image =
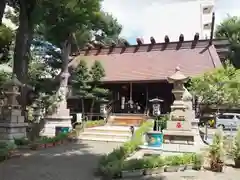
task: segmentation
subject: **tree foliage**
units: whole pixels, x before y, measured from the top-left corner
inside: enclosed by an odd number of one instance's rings
[[[235,67],[240,68],[240,17],[236,17],[229,17],[223,21],[220,25],[217,26],[216,31],[216,37],[219,38],[226,38],[229,40],[230,44],[230,50],[229,58],[231,62]]]
[[[239,92],[240,84],[240,70],[235,69],[230,63],[226,63],[226,67],[222,67],[206,73],[204,75],[197,77],[191,79],[191,84],[190,88],[194,95],[198,96],[203,104],[211,105],[216,104],[214,105],[219,105],[238,106],[240,102],[240,90]]]
[[[101,87],[102,81],[102,80],[105,76],[105,71],[101,63],[99,63],[101,62],[96,60],[92,66],[89,73],[90,73],[91,77],[91,81],[90,86],[91,84],[90,93],[91,95],[93,100],[98,101],[100,101],[105,98],[108,94],[109,93],[107,89]]]
[[[73,70],[72,77],[72,81],[73,93],[81,98],[82,102],[82,108],[84,108],[84,99],[91,99],[92,102],[90,112],[94,111],[93,110],[94,105],[96,101],[100,101],[107,98],[109,93],[108,89],[106,89],[101,86],[102,84],[101,82],[105,75],[105,71],[102,65],[99,61],[95,61],[91,68],[89,69],[85,60],[81,60],[77,68]],[[82,109],[83,114],[84,113],[84,109]]]
[[[2,24],[1,26],[0,24],[0,63],[4,63],[8,61],[9,60],[8,55],[10,48],[11,45],[14,37],[14,34],[11,29]]]

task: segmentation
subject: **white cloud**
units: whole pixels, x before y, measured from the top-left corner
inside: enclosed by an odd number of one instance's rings
[[[198,18],[200,18],[199,13],[199,7],[195,5],[199,1],[204,1],[202,0],[138,0],[104,0],[103,5],[104,10],[109,12],[113,14],[123,26],[122,36],[126,38],[143,37],[145,42],[149,42],[149,37],[154,36],[157,41],[163,41],[163,37],[166,35],[169,35],[170,39],[177,39],[180,33],[186,34],[190,37],[185,37],[185,39],[192,39],[193,35],[200,29],[199,25],[200,26]],[[229,3],[225,0],[216,0],[216,22],[219,23],[224,17],[225,19],[227,12],[231,15],[240,15],[240,0],[231,0],[231,3]],[[176,5],[177,2],[185,2],[189,1],[187,6],[183,3],[179,3]],[[169,3],[174,1],[176,6],[173,6]]]

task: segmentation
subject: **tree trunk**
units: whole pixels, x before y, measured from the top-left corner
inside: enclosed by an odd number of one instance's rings
[[[5,9],[6,5],[6,0],[1,0],[0,3],[0,26],[2,23],[2,21]]]
[[[16,39],[14,53],[14,59],[13,72],[16,74],[19,81],[25,84],[27,83],[28,67],[30,56],[29,51],[30,53],[30,48],[33,36],[33,24],[30,19],[31,13],[33,10],[32,8],[29,13],[29,11],[25,3],[20,3],[19,24],[16,35]],[[23,110],[25,109],[26,105],[26,89],[24,86],[21,91],[21,98],[20,103],[22,106]]]

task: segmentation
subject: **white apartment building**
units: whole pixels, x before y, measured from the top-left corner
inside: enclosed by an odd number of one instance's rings
[[[143,38],[145,42],[149,42],[149,37],[153,36],[159,42],[164,42],[164,36],[168,35],[171,41],[178,41],[180,34],[183,34],[185,40],[192,40],[195,33],[199,33],[201,39],[205,39],[210,37],[212,22],[212,14],[214,11],[215,0],[160,0],[155,3],[157,5],[153,5],[148,9],[144,11],[144,12],[148,18],[142,20],[146,25],[145,32],[143,32]],[[150,15],[155,18],[149,19]]]

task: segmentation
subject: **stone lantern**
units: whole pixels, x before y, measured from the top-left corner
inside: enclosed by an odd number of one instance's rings
[[[163,135],[162,135],[160,122],[159,117],[161,114],[161,104],[163,101],[163,100],[156,98],[153,99],[148,102],[151,102],[152,104],[153,111],[152,111],[153,116],[155,116],[153,131],[148,131],[145,135],[145,139],[147,143],[147,147],[150,148],[160,148],[162,144]]]
[[[41,108],[39,100],[35,100],[37,101],[32,105],[33,109],[33,115],[35,122],[39,123],[41,119],[42,111],[41,113]]]
[[[157,117],[161,115],[161,104],[163,101],[163,100],[156,98],[153,99],[148,101],[152,103],[152,107],[153,111],[151,112],[153,112],[153,116]]]
[[[101,114],[104,118],[105,120],[107,117],[107,112],[108,114],[107,109],[107,104],[109,101],[105,99],[102,99],[100,102],[100,112]]]
[[[172,93],[174,94],[175,98],[175,99],[172,106],[171,105],[171,110],[170,119],[173,120],[184,120],[186,106],[182,99],[185,91],[184,83],[186,83],[189,79],[189,77],[187,77],[181,72],[179,67],[178,66],[175,70],[175,72],[172,76],[168,77],[168,82],[173,84],[173,88]]]
[[[24,116],[22,116],[21,107],[17,101],[17,97],[20,95],[19,88],[23,86],[19,80],[17,79],[15,75],[13,75],[11,80],[7,82],[3,85],[4,92],[3,93],[5,97],[5,102],[2,107],[2,116],[0,122],[0,135],[1,139],[8,141],[10,140],[11,141],[15,139],[13,138],[25,138],[26,136],[26,129],[28,125],[28,124],[24,122]]]
[[[192,121],[194,117],[189,116],[190,110],[187,105],[183,100],[189,100],[189,93],[187,97],[186,92],[186,88],[184,87],[184,83],[185,83],[190,79],[181,72],[179,67],[175,68],[175,72],[172,76],[168,77],[168,82],[173,84],[173,88],[172,93],[174,94],[175,98],[175,99],[172,106],[171,105],[170,119],[167,123],[167,128],[163,131],[164,139],[164,149],[167,150],[173,150],[173,149],[178,152],[195,152],[197,147],[195,143],[197,138],[197,136],[196,132],[192,130],[191,121]],[[184,95],[185,92],[185,97]]]

